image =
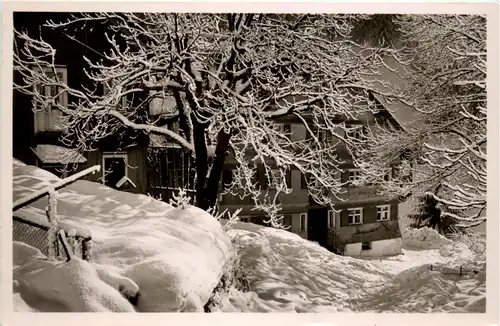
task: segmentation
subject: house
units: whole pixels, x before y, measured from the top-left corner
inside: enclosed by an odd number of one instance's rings
[[[347,184],[341,201],[331,197],[335,210],[318,204],[309,195],[304,175],[297,168],[288,172],[286,183],[292,188],[291,194],[283,194],[279,196],[279,202],[282,206],[283,224],[290,231],[297,234],[306,239],[316,242],[332,251],[351,256],[378,256],[396,254],[401,253],[401,238],[398,222],[398,198],[391,198],[377,194],[377,185],[361,187],[357,187]],[[252,199],[227,194],[220,197],[219,205],[221,210],[227,209],[231,211],[241,207],[240,220],[266,225],[266,216],[262,213],[252,211],[253,205]],[[397,120],[381,105],[379,112],[375,114],[366,115],[356,120],[347,120],[345,124],[357,125],[361,128],[371,126],[375,121],[379,123],[383,122],[395,128],[402,128]],[[360,170],[355,167],[346,149],[338,145],[338,154],[345,163],[339,167],[344,171],[338,175],[342,182],[353,181],[360,177]],[[292,117],[283,117],[278,121],[291,133],[292,141],[306,139],[307,135],[307,130],[302,121]],[[223,174],[223,184],[230,184],[236,164],[232,157],[228,157]],[[266,188],[264,175],[258,175],[257,179],[263,188]],[[324,135],[323,140],[328,142],[328,136]],[[397,173],[395,168],[392,173]],[[393,177],[389,174],[387,178]]]
[[[121,131],[100,141],[95,150],[79,153],[66,146],[61,139],[66,133],[62,112],[54,106],[41,110],[36,110],[38,103],[26,95],[13,91],[13,157],[26,163],[46,169],[60,177],[77,172],[91,166],[98,165],[102,167],[101,171],[86,178],[91,181],[96,181],[117,189],[138,193],[148,194],[166,199],[171,198],[172,190],[179,187],[194,188],[194,176],[191,162],[192,158],[176,145],[159,136],[126,130]],[[73,88],[89,87],[84,71],[86,64],[81,54],[92,60],[102,59],[102,44],[107,44],[102,27],[95,25],[92,31],[88,29],[79,32],[78,41],[61,31],[54,31],[48,28],[43,28],[43,39],[53,45],[59,45],[56,50],[56,72],[59,78]],[[17,30],[26,31],[33,36],[37,36],[41,26],[48,20],[61,21],[69,17],[69,13],[49,13],[15,12],[14,17],[14,26]],[[169,113],[167,109],[174,109],[170,98],[156,99],[149,105],[149,116],[160,121],[162,116]],[[57,99],[59,104],[67,107],[71,100],[66,92],[62,92]],[[42,89],[47,94],[59,94],[55,86]],[[21,76],[14,71],[14,82],[21,83]]]

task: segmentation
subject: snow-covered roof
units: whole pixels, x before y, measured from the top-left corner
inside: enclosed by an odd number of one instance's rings
[[[403,129],[405,129],[405,124],[410,121],[411,117],[403,115],[403,111],[411,110],[407,108],[402,104],[398,103],[398,104],[389,103],[381,96],[377,94],[373,93],[376,100],[384,107],[384,111],[390,119]]]
[[[31,148],[39,160],[46,164],[60,164],[79,163],[83,163],[88,162],[86,158],[78,152],[76,150],[60,146],[47,144],[38,144],[35,148]]]

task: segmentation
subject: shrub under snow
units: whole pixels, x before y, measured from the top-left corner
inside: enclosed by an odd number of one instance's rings
[[[435,230],[431,228],[426,227],[418,228],[413,228],[405,227],[402,231],[402,235],[403,245],[405,248],[420,249],[438,249],[445,245],[448,245],[452,243],[452,241],[441,235]]]

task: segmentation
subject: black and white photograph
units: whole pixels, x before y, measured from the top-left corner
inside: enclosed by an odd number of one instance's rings
[[[487,129],[488,106],[487,95],[487,15],[470,13],[336,13],[334,8],[325,13],[252,11],[234,12],[198,12],[194,5],[185,12],[123,11],[117,3],[115,11],[98,11],[90,6],[84,11],[13,11],[12,50],[12,81],[3,84],[12,95],[11,110],[12,154],[5,153],[12,170],[12,190],[12,303],[14,312],[41,313],[95,312],[300,313],[487,313],[486,283],[497,276],[487,274],[487,217],[497,213],[487,211],[488,168]]]

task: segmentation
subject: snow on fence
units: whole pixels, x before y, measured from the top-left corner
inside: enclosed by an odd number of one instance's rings
[[[49,256],[49,251],[48,238],[50,227],[49,223],[41,223],[29,220],[23,217],[14,215],[13,218],[13,241],[23,242],[40,250],[44,255]],[[62,230],[65,234],[72,246],[73,251],[76,256],[85,260],[90,260],[91,256],[91,249],[92,237],[84,232],[71,232],[71,229],[65,225],[61,228],[60,222],[58,226],[59,227],[58,232]],[[55,255],[58,257],[67,258],[60,239],[55,238],[54,243]]]
[[[13,240],[25,243],[39,249],[42,253],[50,258],[62,257],[68,260],[74,255],[86,260],[91,260],[91,246],[92,238],[88,230],[73,227],[64,223],[59,222],[57,216],[57,194],[56,190],[64,187],[76,181],[86,175],[100,170],[100,166],[94,166],[54,183],[43,189],[36,191],[25,197],[21,198],[13,203]],[[36,221],[26,217],[16,211],[29,204],[48,194],[47,220],[42,220]]]
[[[482,271],[484,271],[484,269],[468,269],[461,265],[459,267],[455,268],[438,267],[431,264],[430,266],[429,264],[429,270],[432,271],[438,271],[442,273],[442,274],[463,276],[469,274],[477,274]]]
[[[31,203],[48,194],[49,190],[53,189],[53,191],[57,191],[59,189],[67,186],[72,183],[76,182],[79,179],[91,173],[100,172],[100,165],[95,166],[91,167],[84,170],[54,183],[47,187],[40,190],[35,191],[29,195],[25,197],[19,199],[13,203],[13,211],[15,211],[22,207],[23,207]]]

